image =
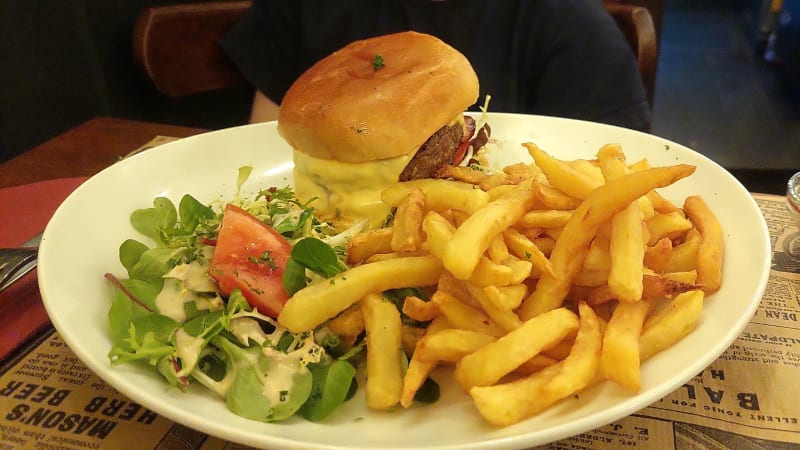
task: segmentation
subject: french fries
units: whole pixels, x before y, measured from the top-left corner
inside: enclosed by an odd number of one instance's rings
[[[722,272],[723,242],[722,227],[711,210],[702,198],[698,196],[690,196],[685,200],[684,209],[688,217],[696,226],[700,234],[700,239],[697,251],[697,281],[706,293],[711,293],[717,291],[721,284]]]
[[[312,284],[291,296],[277,320],[291,331],[310,330],[322,325],[351,342],[365,331],[367,348],[367,406],[382,411],[399,404],[409,409],[419,389],[435,368],[452,369],[452,376],[472,400],[479,414],[492,425],[507,426],[530,417],[598,382],[614,382],[636,393],[642,386],[641,362],[681,340],[699,324],[705,297],[721,287],[724,247],[722,227],[707,203],[700,196],[689,196],[680,207],[663,197],[658,190],[694,173],[693,165],[652,166],[646,159],[629,164],[619,144],[608,144],[599,149],[595,160],[562,161],[531,143],[524,144],[534,161],[529,164],[518,163],[496,172],[451,166],[438,170],[436,179],[398,183],[383,192],[383,202],[396,209],[392,226],[358,233],[350,242],[346,255],[350,270]],[[398,307],[382,299],[381,291],[403,287],[425,288],[431,297],[407,295]],[[404,371],[401,363],[403,350],[410,358]]]
[[[313,329],[346,309],[369,294],[395,288],[435,285],[441,272],[441,263],[433,256],[429,256],[395,258],[354,267],[327,280],[307,286],[294,294],[281,311],[278,318],[279,322],[292,332],[299,332]]]
[[[403,378],[403,370],[401,366],[401,342],[402,326],[400,314],[394,305],[382,298],[380,294],[370,293],[360,303],[366,329],[367,351],[367,368],[368,376],[365,389],[367,406],[372,409],[385,410],[399,403],[402,394]]]
[[[601,225],[632,202],[653,189],[667,186],[678,180],[690,175],[694,172],[694,166],[681,165],[654,168],[639,172],[634,172],[609,182],[593,191],[580,205],[568,222],[550,257],[555,276],[545,274],[540,278],[535,290],[521,305],[520,317],[524,320],[560,306],[569,289],[570,283],[580,267],[581,261],[576,261],[575,255],[581,255]]]
[[[469,278],[492,240],[504,230],[516,222],[533,204],[534,199],[533,190],[530,183],[525,183],[506,194],[477,211],[458,227],[446,247],[442,260],[443,266],[458,279],[465,280]]]
[[[466,392],[474,386],[485,386],[493,384],[522,364],[536,355],[543,349],[555,344],[571,332],[578,328],[579,322],[575,314],[565,308],[558,308],[533,318],[491,343],[487,344],[474,352],[465,356],[457,363],[454,375],[456,379]]]

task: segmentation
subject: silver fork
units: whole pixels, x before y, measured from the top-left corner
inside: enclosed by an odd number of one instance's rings
[[[38,260],[38,246],[41,239],[41,233],[26,242],[20,248],[6,248],[0,249],[0,293],[7,288],[20,278],[36,267]]]
[[[0,249],[0,293],[7,288],[31,270],[36,267],[37,261],[38,247],[25,247],[21,248]]]

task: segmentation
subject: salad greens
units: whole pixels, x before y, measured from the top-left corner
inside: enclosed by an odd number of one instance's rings
[[[353,394],[355,386],[355,360],[361,353],[356,345],[340,359],[333,356],[342,351],[339,340],[330,332],[318,344],[312,332],[294,334],[281,327],[276,320],[253,309],[239,290],[234,290],[228,298],[223,298],[208,272],[222,217],[222,205],[205,205],[190,195],[184,195],[176,208],[172,201],[163,197],[154,199],[152,207],[134,211],[129,218],[135,230],[151,241],[152,245],[133,239],[124,240],[119,249],[119,259],[127,273],[127,279],[105,274],[114,287],[108,318],[113,345],[108,355],[113,365],[138,361],[153,367],[171,385],[184,389],[195,381],[218,394],[232,412],[247,418],[263,421],[283,420],[298,413],[309,420],[322,420]],[[242,198],[239,192],[249,173],[249,168],[240,169],[236,195],[231,201],[277,231],[296,247],[297,259],[290,260],[297,287],[289,292],[302,288],[312,276],[329,276],[347,268],[341,260],[347,238],[337,237],[331,227],[315,218],[311,206],[298,202],[290,188],[264,190],[251,200]]]
[[[259,421],[280,421],[298,414],[311,422],[323,420],[353,395],[356,389],[356,366],[364,354],[365,341],[362,337],[354,343],[343,341],[323,325],[315,330],[297,334],[289,332],[274,319],[255,310],[238,287],[224,297],[209,272],[225,204],[220,201],[207,206],[190,195],[184,195],[176,208],[170,198],[155,198],[152,207],[134,210],[129,219],[135,230],[151,241],[151,245],[135,239],[127,239],[119,246],[119,258],[128,278],[105,274],[114,287],[108,318],[113,345],[109,353],[111,364],[135,363],[149,365],[172,386],[185,390],[191,383],[198,383],[220,396],[231,411],[240,416]],[[288,241],[292,249],[280,280],[289,296],[317,279],[328,278],[347,269],[344,260],[346,244],[352,236],[365,228],[365,222],[340,233],[314,216],[312,206],[298,201],[290,187],[264,189],[252,199],[242,198],[240,191],[252,169],[245,167],[239,170],[236,192],[230,202],[271,227]],[[417,395],[420,401],[435,401],[438,397],[438,385],[429,379]],[[402,306],[405,291],[384,293],[386,299]],[[268,253],[255,263],[274,264]]]

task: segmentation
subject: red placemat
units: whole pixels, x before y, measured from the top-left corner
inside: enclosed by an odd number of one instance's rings
[[[65,198],[87,178],[82,177],[50,180],[24,185],[0,189],[0,247],[17,247],[43,230],[52,215]],[[0,360],[4,358],[16,348],[47,325],[49,321],[40,297],[35,269],[0,294]]]

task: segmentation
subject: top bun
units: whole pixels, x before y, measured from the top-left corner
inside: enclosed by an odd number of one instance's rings
[[[354,42],[318,62],[296,80],[286,94],[280,106],[278,129],[283,138],[296,150],[315,158],[357,163],[397,157],[415,152],[438,129],[449,123],[478,99],[478,78],[466,57],[434,36],[413,32],[403,32]]]

